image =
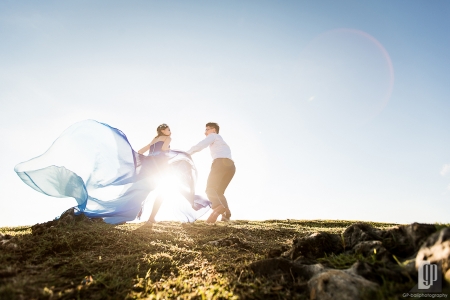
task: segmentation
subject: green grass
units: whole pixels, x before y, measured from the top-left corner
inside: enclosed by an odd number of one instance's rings
[[[169,222],[158,223],[151,227],[134,224],[115,226],[102,223],[80,223],[54,227],[40,235],[32,235],[30,227],[26,226],[0,228],[0,232],[14,236],[11,242],[19,246],[15,249],[0,248],[0,299],[309,299],[304,283],[281,276],[271,278],[255,276],[247,267],[250,263],[266,258],[269,250],[292,245],[293,238],[305,236],[318,231],[333,233],[341,233],[355,221],[316,220],[312,221],[290,220],[270,220],[266,221],[235,221],[229,224],[220,222],[213,226],[206,225],[202,220],[192,224]],[[350,267],[356,260],[371,259],[344,254],[323,257],[322,262],[340,269]],[[396,287],[387,282],[380,291],[380,297],[396,299]],[[215,245],[209,242],[228,237],[238,238],[241,243],[224,246]],[[385,228],[395,224],[375,223],[369,223],[378,228]]]

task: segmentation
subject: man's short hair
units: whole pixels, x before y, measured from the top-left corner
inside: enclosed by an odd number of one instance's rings
[[[208,122],[206,125],[206,127],[214,128],[217,134],[219,134],[219,130],[220,128],[218,124],[219,123],[212,122]]]

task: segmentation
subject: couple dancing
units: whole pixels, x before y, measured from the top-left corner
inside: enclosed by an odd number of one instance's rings
[[[73,197],[78,203],[74,208],[76,214],[82,213],[91,218],[101,218],[107,223],[120,224],[140,217],[146,199],[150,192],[157,192],[157,196],[148,222],[153,223],[164,198],[164,193],[160,191],[162,178],[166,178],[169,189],[179,191],[184,197],[173,197],[170,208],[181,222],[193,222],[212,208],[212,212],[206,222],[214,224],[221,214],[223,220],[229,220],[231,213],[224,192],[236,172],[230,149],[219,134],[219,125],[215,123],[206,123],[205,138],[186,152],[170,149],[171,135],[169,126],[165,124],[158,126],[157,135],[149,144],[138,151],[134,151],[125,135],[118,129],[94,120],[86,120],[72,125],[61,134],[44,154],[15,166],[16,173],[27,185],[40,192],[53,197]],[[195,194],[195,184],[197,172],[191,155],[209,146],[213,161],[208,179],[206,192],[208,199]]]
[[[209,146],[211,155],[213,161],[207,182],[206,193],[208,198],[211,203],[213,211],[206,221],[208,223],[215,223],[218,217],[222,214],[222,221],[229,221],[231,216],[231,212],[229,208],[228,203],[224,194],[227,187],[234,175],[236,169],[233,161],[231,158],[231,152],[230,148],[219,134],[220,126],[216,123],[210,122],[206,124],[205,133],[206,138],[201,141],[197,144],[185,152],[190,155],[200,151]],[[137,152],[142,155],[148,151],[149,155],[158,155],[170,150],[171,134],[171,130],[167,124],[162,124],[157,127],[157,136],[147,145]],[[154,223],[156,215],[163,201],[163,196],[159,196],[155,200],[151,214],[147,223]],[[186,198],[190,197],[185,195]]]

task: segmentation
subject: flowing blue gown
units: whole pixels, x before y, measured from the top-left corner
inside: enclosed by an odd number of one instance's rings
[[[142,211],[143,204],[149,193],[156,190],[161,183],[162,178],[168,179],[170,188],[181,193],[185,197],[179,197],[179,202],[173,202],[171,208],[177,212],[178,219],[183,222],[193,222],[208,211],[211,203],[207,200],[194,194],[197,171],[191,157],[185,152],[172,150],[166,151],[161,151],[162,141],[152,145],[148,156],[142,155],[134,151],[124,133],[117,129],[106,124],[91,120],[85,120],[72,125],[61,134],[44,154],[15,166],[16,173],[27,185],[40,192],[53,197],[73,197],[78,205],[74,207],[77,214],[83,213],[89,218],[103,218],[106,223],[117,224],[135,220]]]

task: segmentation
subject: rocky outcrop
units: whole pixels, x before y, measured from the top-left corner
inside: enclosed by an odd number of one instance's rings
[[[351,269],[347,270],[337,270],[326,268],[322,264],[305,265],[301,263],[282,258],[273,258],[252,263],[249,267],[256,274],[272,278],[286,274],[286,278],[290,278],[306,282],[310,295],[310,299],[324,300],[333,299],[362,299],[361,297],[374,294],[379,286],[376,282],[368,280]]]
[[[315,233],[305,238],[294,239],[292,248],[284,255],[294,260],[300,257],[304,257],[310,259],[314,259],[319,258],[332,253],[341,253],[344,249],[342,241],[341,236],[336,234],[331,234],[323,232]]]
[[[426,224],[415,223],[408,225],[400,225],[381,232],[382,237],[383,245],[388,251],[394,255],[401,257],[408,257],[412,255],[417,252],[424,241],[432,234],[437,231],[435,225]]]
[[[351,249],[361,242],[366,241],[377,241],[381,240],[381,234],[382,234],[381,230],[375,228],[368,224],[364,223],[357,223],[350,226],[344,231],[343,236],[345,249]]]
[[[417,270],[419,263],[423,260],[441,264],[444,277],[450,282],[450,228],[445,228],[437,232],[435,225],[415,223],[407,225],[401,225],[383,230],[378,229],[366,223],[357,223],[348,227],[342,235],[320,232],[304,237],[294,239],[290,249],[283,248],[270,250],[268,254],[268,259],[252,263],[249,267],[258,276],[274,276],[274,274],[283,274],[292,277],[293,282],[304,282],[307,286],[311,299],[370,299],[385,281],[407,284],[417,279]],[[337,255],[342,253],[362,257],[364,261],[357,261],[349,268],[340,270],[317,263],[322,258],[332,255]],[[415,263],[411,258],[417,254]]]
[[[375,263],[371,264],[366,262],[358,261],[352,265],[347,271],[356,275],[358,275],[368,280],[379,284],[383,284],[383,281],[402,283],[410,281],[412,276],[411,271],[415,271],[414,270],[403,267],[397,264]]]
[[[364,257],[373,257],[377,260],[379,260],[385,262],[390,262],[394,261],[391,254],[387,250],[383,245],[381,241],[362,241],[355,245],[352,250],[356,254],[360,254]]]
[[[357,244],[366,241],[380,241],[385,249],[396,256],[405,257],[413,255],[419,248],[426,238],[436,231],[435,225],[415,223],[407,225],[400,225],[384,230],[377,229],[366,223],[357,223],[348,227],[343,234],[344,244],[345,250],[354,249]]]
[[[450,283],[450,228],[445,228],[428,237],[419,250],[415,260],[415,265],[417,269],[422,261],[428,261],[431,263],[436,263],[441,265],[443,276],[448,283]]]
[[[319,300],[330,300],[334,299],[349,300],[356,300],[370,297],[375,294],[376,291],[379,286],[375,283],[368,280],[358,275],[346,270],[341,270],[330,269],[319,273],[313,277],[308,281],[308,285],[310,292],[310,299]]]
[[[324,271],[326,269],[320,264],[306,265],[293,261],[283,258],[273,258],[255,262],[249,265],[249,268],[256,274],[264,276],[273,276],[277,274],[292,274],[295,278],[299,278],[303,280],[307,281],[316,275]]]

